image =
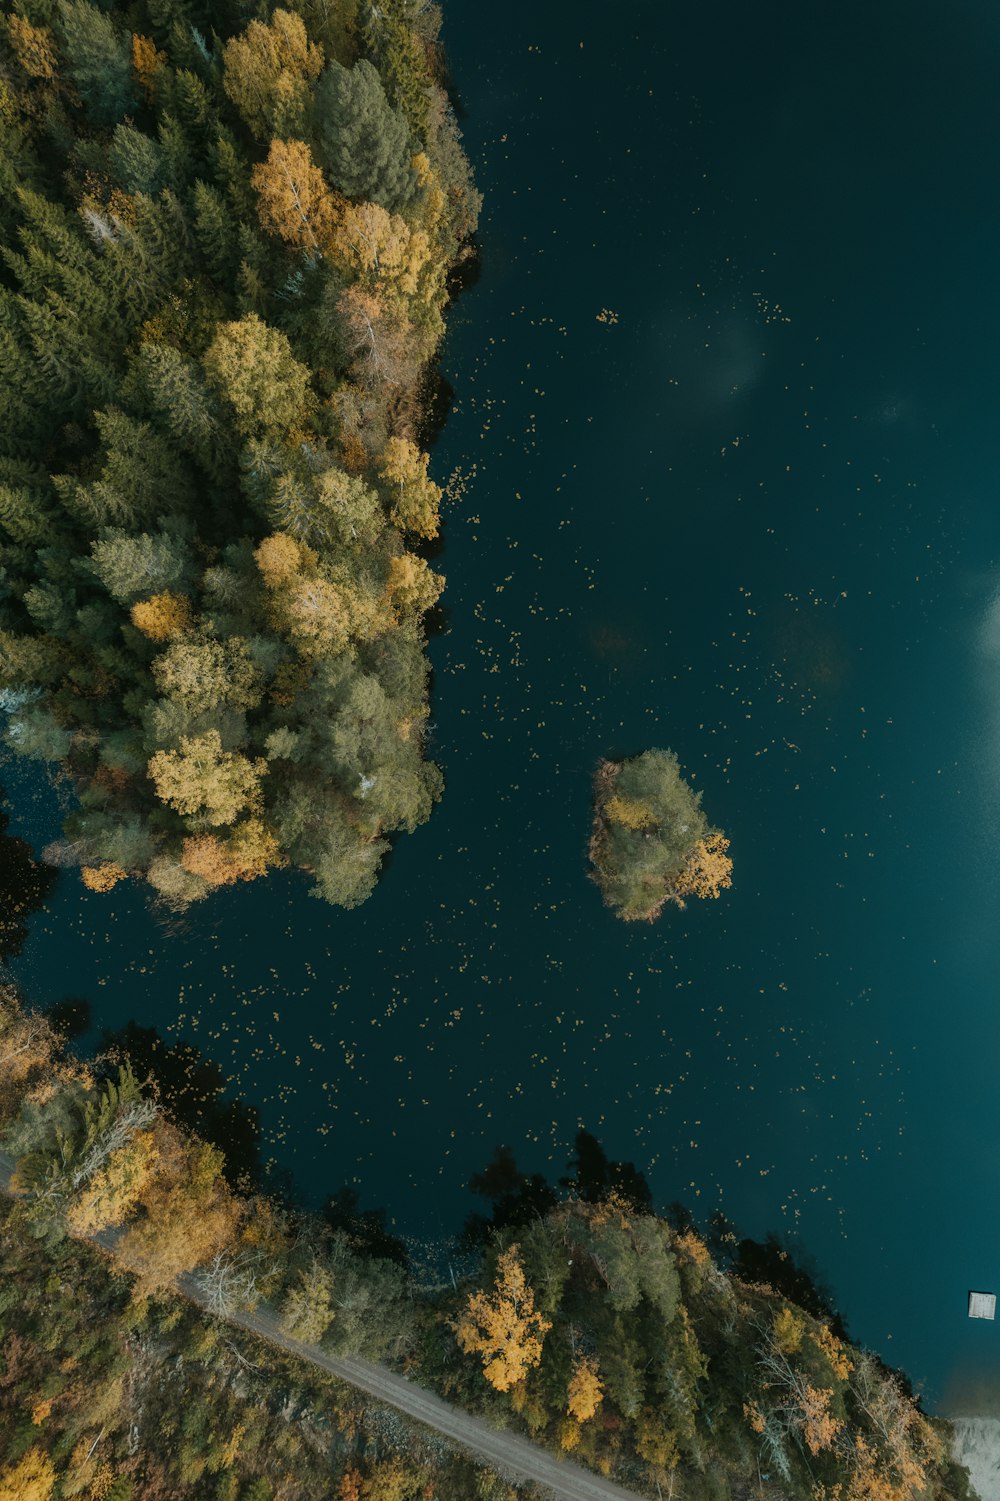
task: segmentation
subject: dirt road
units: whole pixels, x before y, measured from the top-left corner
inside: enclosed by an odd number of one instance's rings
[[[319,1347],[295,1340],[283,1332],[274,1316],[266,1312],[234,1313],[227,1321],[356,1387],[378,1401],[391,1406],[462,1447],[489,1466],[519,1480],[527,1480],[545,1487],[563,1501],[636,1501],[636,1494],[567,1461],[559,1460],[521,1436],[493,1428],[395,1372],[354,1357],[333,1357]],[[179,1291],[196,1305],[204,1306],[194,1277],[186,1275],[179,1280]],[[7,1191],[15,1164],[11,1158],[0,1152],[0,1190]],[[105,1232],[92,1238],[105,1249],[112,1249],[116,1235]]]

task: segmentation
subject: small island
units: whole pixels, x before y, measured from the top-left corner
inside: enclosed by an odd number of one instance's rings
[[[701,792],[695,792],[681,776],[678,759],[670,749],[652,749],[619,762],[602,760],[594,778],[594,819],[589,851],[593,878],[602,891],[605,901],[624,921],[654,921],[668,902],[683,908],[688,897],[717,898],[721,890],[731,886],[732,862],[728,855],[729,841],[720,831],[711,827],[701,807]]]

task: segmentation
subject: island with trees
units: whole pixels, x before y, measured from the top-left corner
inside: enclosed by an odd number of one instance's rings
[[[316,1370],[311,1354],[356,1355],[393,1367],[497,1427],[510,1427],[642,1496],[696,1501],[961,1501],[972,1497],[966,1473],[951,1457],[949,1425],[924,1414],[902,1378],[851,1342],[821,1289],[783,1246],[740,1240],[725,1223],[700,1230],[678,1206],[658,1216],[643,1176],[630,1164],[611,1161],[585,1131],[559,1187],[524,1173],[505,1149],[473,1183],[490,1211],[470,1216],[456,1277],[415,1266],[377,1216],[332,1203],[324,1217],[305,1215],[277,1197],[231,1185],[222,1151],[191,1134],[172,1113],[190,1089],[169,1100],[122,1055],[83,1065],[48,1024],[8,991],[0,995],[0,1150],[14,1165],[0,1203],[0,1495],[42,1501],[79,1495],[113,1501],[308,1501],[323,1494],[345,1501],[508,1501],[540,1493],[482,1467]],[[268,1328],[301,1341],[298,1360],[266,1336]],[[256,1310],[263,1339],[235,1322],[244,1310]]]
[[[423,624],[443,585],[421,549],[438,534],[441,488],[428,474],[421,438],[452,268],[468,253],[479,204],[442,81],[438,7],[399,0],[292,0],[283,8],[199,0],[36,0],[4,6],[0,22],[0,296],[4,414],[0,444],[0,698],[7,742],[18,754],[57,764],[71,781],[78,803],[48,856],[100,892],[137,875],[175,908],[289,862],[311,873],[315,895],[351,907],[370,893],[390,834],[422,824],[441,790],[441,773],[423,754],[428,703]]]
[[[683,908],[690,897],[717,898],[721,890],[731,886],[732,861],[728,855],[729,839],[710,825],[701,807],[701,792],[695,792],[682,777],[677,756],[668,749],[651,749],[621,762],[601,761],[594,778],[594,819],[589,851],[593,877],[603,893],[605,903],[625,921],[654,921],[669,902]]]

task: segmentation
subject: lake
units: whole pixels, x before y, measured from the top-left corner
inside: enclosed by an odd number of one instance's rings
[[[443,366],[456,398],[432,466],[453,488],[443,552],[448,624],[436,639],[431,752],[447,773],[446,797],[427,827],[398,841],[375,897],[352,914],[324,908],[292,874],[219,894],[180,923],[152,916],[138,887],[99,897],[62,874],[11,971],[34,1003],[86,997],[96,1029],[137,1021],[200,1048],[260,1116],[264,1154],[313,1203],[347,1181],[417,1240],[450,1235],[473,1204],[463,1185],[502,1140],[525,1169],[560,1172],[580,1124],[646,1172],[659,1203],[683,1199],[701,1220],[720,1208],[748,1234],[794,1236],[832,1287],[853,1337],[905,1368],[935,1406],[960,1407],[1000,1378],[1000,1329],[966,1319],[966,1289],[1000,1290],[1000,860],[1000,508],[997,504],[1000,16],[988,0],[630,5],[618,19],[596,4],[496,8],[447,0],[445,36],[469,152],[485,197],[481,275],[452,309]],[[732,844],[734,889],[649,926],[618,923],[586,876],[591,776],[597,760],[653,746],[672,746]],[[56,833],[56,799],[35,774],[5,767],[13,829],[40,846]]]

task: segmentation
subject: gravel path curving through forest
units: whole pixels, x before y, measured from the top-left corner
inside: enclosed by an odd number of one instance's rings
[[[315,1345],[303,1343],[284,1333],[273,1314],[244,1312],[232,1314],[226,1321],[327,1372],[456,1443],[490,1466],[514,1478],[544,1486],[563,1501],[636,1501],[636,1494],[569,1461],[561,1461],[520,1435],[494,1429],[480,1419],[451,1404],[392,1370],[354,1357],[333,1357]],[[205,1307],[196,1282],[189,1273],[179,1279],[179,1291],[197,1306]],[[0,1151],[0,1189],[8,1191],[15,1162]],[[105,1232],[91,1238],[104,1249],[113,1250],[116,1234]]]

